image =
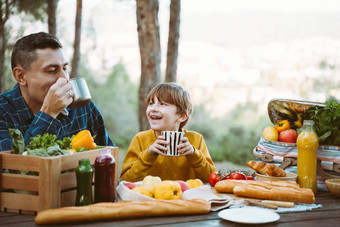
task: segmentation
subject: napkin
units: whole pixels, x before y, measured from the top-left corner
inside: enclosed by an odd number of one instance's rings
[[[227,208],[228,207],[232,205],[239,204],[239,201],[235,200],[228,196],[224,194],[219,193],[213,188],[209,185],[206,185],[188,190],[186,190],[182,195],[182,199],[203,199],[207,201],[211,204],[211,211],[216,211]]]

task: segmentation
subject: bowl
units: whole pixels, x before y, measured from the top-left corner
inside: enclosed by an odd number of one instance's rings
[[[297,174],[289,172],[286,172],[286,176],[284,177],[276,177],[272,176],[264,175],[258,173],[254,173],[256,174],[256,179],[259,181],[289,181],[296,182],[297,178]]]
[[[340,197],[340,179],[328,179],[326,180],[325,181],[326,185],[329,191],[335,196]]]

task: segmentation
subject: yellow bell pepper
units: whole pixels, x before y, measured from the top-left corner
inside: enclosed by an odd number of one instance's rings
[[[89,149],[95,149],[96,147],[96,143],[95,145],[94,140],[89,130],[82,130],[73,137],[71,143],[73,148],[78,149],[82,147],[82,148]]]
[[[190,189],[202,186],[204,185],[202,181],[199,179],[189,179],[191,180],[187,180],[186,183],[189,185]]]
[[[296,121],[294,121],[294,125],[299,128],[303,127],[302,126],[303,119],[302,118],[301,114],[296,115],[298,116],[298,120]]]

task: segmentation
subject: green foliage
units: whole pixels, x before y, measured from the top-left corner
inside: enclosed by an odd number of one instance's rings
[[[208,112],[204,110],[203,105],[197,106],[187,128],[201,133],[204,137],[211,156],[214,162],[227,161],[234,163],[234,164],[245,165],[245,160],[255,159],[252,152],[256,146],[261,136],[262,130],[266,125],[270,124],[268,117],[255,114],[258,112],[257,107],[254,103],[248,102],[242,105],[240,104],[230,111],[227,115],[220,118],[213,118],[209,116]]]
[[[336,145],[340,145],[340,104],[338,104],[336,100],[331,101],[326,101],[325,107],[313,107],[307,110],[304,119],[309,119],[314,121],[314,126],[317,134],[319,138],[320,144]]]
[[[96,83],[96,81],[87,80],[89,83],[89,87],[93,100],[101,112],[105,121],[106,127],[111,137],[116,145],[125,149],[128,147],[133,137],[137,132],[139,127],[138,122],[138,87],[130,81],[124,66],[120,63],[113,67],[113,72],[108,76],[107,81],[103,84]]]
[[[18,11],[26,13],[27,15],[31,15],[34,19],[42,21],[46,20],[47,16],[47,1],[43,0],[17,0],[18,4]]]

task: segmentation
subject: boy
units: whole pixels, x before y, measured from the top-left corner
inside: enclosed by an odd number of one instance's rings
[[[202,135],[195,132],[183,129],[192,114],[192,103],[188,92],[176,83],[162,83],[153,88],[148,95],[146,100],[148,104],[146,112],[151,129],[138,133],[132,140],[124,160],[121,175],[121,180],[134,182],[142,180],[146,175],[158,176],[163,180],[186,180],[198,178],[204,182],[208,182],[209,175],[216,170]],[[178,157],[174,156],[165,156],[163,153],[167,148],[162,145],[168,144],[160,133],[163,131],[183,131],[185,135],[178,146],[178,151],[182,154]]]

